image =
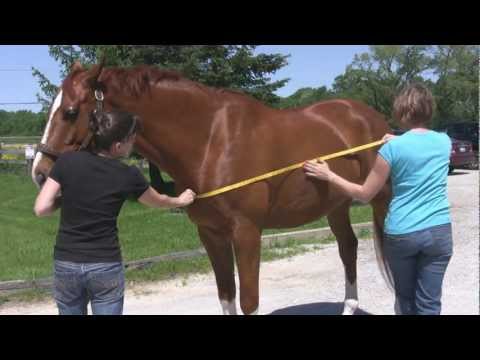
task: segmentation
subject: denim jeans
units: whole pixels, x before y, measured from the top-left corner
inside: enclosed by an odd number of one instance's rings
[[[54,295],[60,315],[87,315],[87,308],[88,302],[90,302],[93,315],[121,315],[123,311],[124,295],[124,270],[122,262],[102,263],[77,263],[55,260],[54,265]]]
[[[452,231],[451,224],[435,226],[426,229],[406,234],[396,235],[385,234],[384,253],[393,277],[396,299],[395,310],[396,314],[413,315],[439,315],[441,311],[441,304],[442,284],[446,269],[452,255]]]

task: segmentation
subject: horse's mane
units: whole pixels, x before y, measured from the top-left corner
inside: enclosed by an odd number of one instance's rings
[[[166,70],[157,68],[157,67],[145,65],[140,65],[135,67],[127,68],[117,67],[105,68],[100,79],[100,82],[108,82],[108,86],[117,91],[125,92],[133,96],[138,97],[150,90],[151,85],[163,81],[179,81],[183,80],[187,81],[187,79],[178,72],[173,70]]]
[[[140,65],[128,68],[118,67],[105,68],[100,78],[100,82],[108,82],[108,86],[115,91],[120,91],[136,97],[138,97],[145,93],[150,91],[151,87],[162,81],[166,81],[181,82],[188,86],[196,87],[204,91],[210,92],[214,92],[218,94],[228,94],[236,96],[246,97],[250,98],[250,96],[237,90],[210,87],[188,79],[179,72],[174,70],[168,70],[149,65]]]

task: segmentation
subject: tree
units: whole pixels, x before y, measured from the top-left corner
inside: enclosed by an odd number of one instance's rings
[[[35,113],[25,110],[21,110],[14,112],[8,112],[0,109],[0,136],[36,136],[41,135],[46,122],[45,114],[41,113]]]
[[[209,86],[227,88],[244,92],[268,104],[273,105],[279,101],[279,97],[273,93],[285,84],[290,79],[284,79],[272,82],[268,76],[287,64],[288,56],[277,54],[253,54],[256,46],[248,45],[78,45],[54,45],[49,47],[49,53],[55,60],[59,61],[62,67],[62,79],[66,76],[74,61],[78,60],[87,65],[95,63],[104,55],[108,66],[132,66],[140,64],[154,65],[164,68],[177,70],[190,79]],[[36,95],[41,103],[45,105],[52,102],[58,88],[47,80],[37,69],[33,69],[34,76],[38,78],[43,94]]]
[[[77,60],[87,64],[92,64],[95,60],[95,46],[86,46],[80,47],[72,45],[53,45],[49,47],[49,53],[55,60],[60,62],[61,66],[61,79],[65,78],[74,62]],[[42,111],[46,113],[54,99],[58,91],[58,86],[54,84],[43,74],[36,68],[32,67],[32,75],[38,79],[40,88],[44,94],[37,94],[37,99],[42,105]]]
[[[393,101],[397,93],[408,83],[413,81],[420,82],[426,82],[422,75],[430,66],[431,60],[429,52],[430,46],[408,45],[379,45],[370,47],[370,52],[356,55],[352,64],[348,65],[344,74],[337,77],[333,85],[333,91],[339,97],[348,97],[363,101],[388,117],[392,113]]]
[[[281,109],[290,108],[300,107],[310,105],[316,102],[323,100],[329,99],[333,97],[332,93],[324,86],[317,88],[306,87],[308,88],[302,88],[298,90],[293,94],[287,97],[281,99],[278,103],[276,107]]]
[[[453,45],[425,46],[409,45],[407,46],[370,46],[370,52],[356,55],[352,64],[348,65],[345,73],[336,78],[333,87],[333,91],[336,96],[361,100],[387,116],[391,115],[394,98],[405,85],[411,82],[420,82],[425,84],[433,93],[436,103],[436,109],[432,121],[433,128],[437,128],[448,123],[459,121],[477,121],[479,111],[478,102],[479,96],[478,85],[479,63],[479,46]]]
[[[433,91],[436,99],[437,109],[435,122],[439,126],[443,125],[449,122],[462,121],[478,121],[479,107],[478,108],[479,92],[478,76],[479,72],[479,46],[451,45],[440,45],[435,48],[432,64],[434,72],[438,79],[433,87]]]
[[[388,46],[370,46],[370,52],[355,55],[354,60],[346,69],[345,73],[336,78],[333,85],[333,92],[338,97],[351,98],[363,101],[388,117],[392,114],[393,101],[396,95],[408,82],[426,82],[423,76],[425,72],[431,65],[430,47],[414,45],[393,45]]]

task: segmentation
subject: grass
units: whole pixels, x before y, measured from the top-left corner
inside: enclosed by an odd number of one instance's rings
[[[29,177],[13,174],[1,174],[0,179],[0,222],[1,226],[0,255],[0,281],[21,279],[30,280],[50,276],[52,267],[52,255],[59,219],[58,213],[51,217],[41,219],[34,216],[32,208],[37,192]],[[196,249],[200,247],[196,229],[186,216],[182,214],[178,215],[165,210],[149,209],[138,203],[129,201],[125,204],[118,222],[122,252],[126,261],[154,256],[176,251]]]
[[[15,280],[31,280],[52,276],[52,255],[59,219],[58,213],[51,217],[40,219],[34,216],[32,208],[37,192],[29,176],[19,169],[18,172],[0,172],[0,281]],[[130,261],[180,251],[197,249],[201,247],[196,228],[183,213],[172,213],[166,210],[150,209],[136,202],[125,203],[118,221],[120,239],[124,261]],[[178,274],[185,274],[207,272],[212,269],[206,256],[198,258],[163,262],[144,269],[127,270],[127,279],[131,281],[152,281],[170,278]],[[262,253],[262,259],[266,261],[296,254],[303,245],[293,240],[285,248],[266,248]],[[351,209],[352,223],[366,222],[371,220],[371,207],[356,206]],[[321,220],[293,229],[298,230],[327,227],[326,219]],[[266,230],[263,234],[268,234],[294,230],[292,229],[278,229],[274,230]]]
[[[51,290],[43,289],[30,289],[28,290],[24,290],[13,293],[0,295],[0,306],[9,303],[30,303],[44,301],[52,298]]]
[[[187,260],[167,261],[155,264],[147,268],[128,270],[126,272],[127,286],[133,283],[138,284],[172,279],[177,277],[181,274],[185,286],[190,275],[197,274],[205,274],[211,272],[211,266],[206,255]],[[332,243],[335,241],[335,237],[330,235],[320,240],[316,239],[289,239],[282,243],[275,243],[271,246],[262,248],[262,262],[268,262],[298,255],[305,253],[309,251],[321,249],[321,245]],[[30,289],[4,295],[0,294],[0,306],[9,302],[18,303],[27,303],[43,301],[51,298],[51,290],[41,289]],[[362,229],[357,236],[361,239],[370,238],[372,233],[368,230]]]
[[[195,274],[205,274],[211,272],[211,265],[206,255],[186,260],[166,261],[155,264],[147,268],[130,270],[126,270],[126,277],[127,283],[144,283],[172,279],[178,277],[180,273],[185,285],[189,276]],[[20,303],[27,303],[43,301],[51,298],[51,290],[43,289],[29,289],[3,295],[0,294],[0,306],[9,302]],[[293,246],[291,244],[283,246],[279,246],[262,250],[262,261],[267,262],[297,255],[307,252],[308,249],[298,244]]]
[[[350,208],[350,216],[352,224],[354,224],[372,221],[372,211],[370,206],[361,206],[357,205]],[[328,222],[326,218],[322,218],[318,220],[295,228],[272,229],[268,229],[264,230],[263,234],[265,235],[284,232],[305,230],[321,228],[328,227]]]

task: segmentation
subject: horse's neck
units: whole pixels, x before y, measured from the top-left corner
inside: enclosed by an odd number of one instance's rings
[[[147,94],[137,99],[121,96],[121,104],[124,109],[140,116],[143,122],[144,131],[137,138],[136,148],[139,153],[168,173],[177,182],[184,186],[190,186],[194,187],[199,185],[199,176],[198,171],[207,150],[212,124],[217,110],[223,106],[220,101],[217,105],[203,93],[195,93],[195,89],[187,91],[175,90],[173,95],[161,89],[153,89],[151,95]]]

